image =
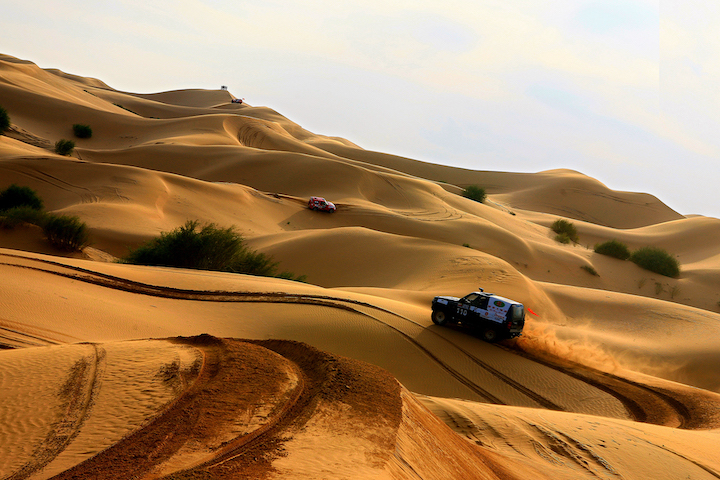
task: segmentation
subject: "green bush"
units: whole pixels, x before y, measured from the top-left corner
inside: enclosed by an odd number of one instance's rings
[[[245,245],[244,239],[232,227],[223,229],[211,224],[199,228],[199,221],[187,221],[184,225],[170,232],[164,232],[158,237],[147,242],[129,253],[122,261],[134,264],[164,266],[251,274],[265,276],[275,276],[278,264],[271,257],[259,252],[255,252]],[[293,279],[293,273],[281,272],[281,278]],[[302,281],[304,277],[296,279]]]
[[[27,206],[19,206],[0,212],[0,227],[9,228],[13,228],[23,222],[41,226],[43,226],[47,216],[46,212]]]
[[[277,278],[289,280],[292,280],[300,282],[306,282],[307,277],[306,275],[302,275],[295,277],[295,275],[291,272],[284,271],[274,276]]]
[[[228,271],[235,273],[243,273],[264,276],[276,276],[278,262],[274,262],[272,257],[260,252],[253,251],[246,247],[245,250],[239,257],[230,267]],[[292,274],[289,274],[286,279],[292,278]]]
[[[557,235],[554,240],[564,243],[568,243],[571,241],[574,243],[578,243],[579,239],[577,231],[574,225],[570,222],[566,220],[562,219],[557,219],[551,226],[551,228]]]
[[[0,212],[17,207],[26,206],[36,210],[41,210],[43,207],[43,202],[34,190],[30,189],[29,187],[12,184],[0,193]]]
[[[70,155],[75,147],[75,143],[70,140],[62,139],[55,142],[55,151],[57,154],[65,156]]]
[[[476,185],[470,185],[464,189],[463,196],[475,201],[482,203],[485,201],[487,195],[485,189]]]
[[[679,263],[676,258],[663,249],[654,247],[644,247],[631,254],[629,258],[632,262],[645,269],[662,275],[674,278],[678,277],[680,273],[680,268]]]
[[[90,138],[92,135],[92,130],[89,125],[79,124],[74,124],[73,129],[74,135],[78,138]]]
[[[43,231],[50,243],[58,248],[69,251],[78,251],[88,244],[89,236],[86,224],[77,217],[73,216],[48,214],[43,225]]]
[[[600,244],[595,245],[594,249],[595,253],[609,256],[623,260],[627,260],[630,256],[630,252],[627,246],[623,243],[614,239]]]
[[[563,233],[555,236],[555,240],[560,243],[566,244],[570,244],[571,240],[567,234]]]
[[[220,229],[211,224],[204,227],[198,231],[198,221],[188,221],[186,224],[168,233],[163,232],[160,237],[150,241],[130,253],[126,258],[129,263],[224,271],[228,271],[231,265],[239,261],[239,256],[244,250],[243,239],[231,229]]]
[[[0,193],[0,227],[13,228],[23,222],[30,223],[41,227],[49,242],[57,248],[70,251],[78,251],[88,244],[89,235],[86,224],[77,217],[72,216],[48,214],[42,210],[43,203],[39,196],[30,187],[21,187],[14,184]]]
[[[0,107],[0,134],[6,130],[10,128],[10,120],[9,115],[6,109],[1,106]]]
[[[584,270],[590,274],[594,276],[599,276],[599,274],[594,267],[593,267],[589,265],[584,265],[580,267],[580,268]]]

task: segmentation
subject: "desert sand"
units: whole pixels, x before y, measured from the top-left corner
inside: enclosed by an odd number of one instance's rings
[[[567,169],[528,173],[459,169],[365,150],[348,140],[311,133],[269,108],[234,103],[228,90],[182,90],[143,95],[119,91],[99,80],[39,67],[28,61],[0,54],[0,105],[8,111],[12,125],[0,138],[0,190],[14,183],[35,189],[50,212],[77,216],[89,226],[91,246],[71,254],[52,248],[39,227],[27,224],[0,233],[0,479],[128,478],[451,479],[720,479],[720,219],[678,214],[650,194],[614,191],[597,180]],[[144,242],[189,221],[235,227],[253,248],[273,256],[283,270],[307,276],[306,283],[249,275],[122,264],[114,261]],[[460,328],[433,325],[429,305],[435,295],[462,296],[481,287],[530,307],[522,337],[491,344]],[[614,238],[633,248],[656,245],[676,255],[682,267],[679,279],[656,275],[629,262],[595,254],[592,245]],[[578,245],[557,243],[549,226],[562,217],[579,229]],[[309,196],[323,195],[339,207],[332,215],[306,209]],[[483,205],[463,197],[462,189],[472,183],[485,187],[489,196]],[[52,145],[63,137],[77,142],[72,156],[57,156]],[[91,125],[91,139],[73,139],[72,124]]]

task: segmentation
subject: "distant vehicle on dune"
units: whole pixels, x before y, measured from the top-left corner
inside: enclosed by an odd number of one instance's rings
[[[308,208],[315,211],[323,211],[327,212],[332,213],[336,211],[336,207],[333,203],[326,200],[322,197],[312,196],[308,203]]]
[[[519,336],[523,330],[525,318],[525,309],[522,304],[491,293],[485,293],[483,289],[469,294],[462,298],[447,296],[436,296],[432,302],[432,320],[436,325],[457,324],[467,326],[478,330],[485,341],[492,342],[507,338],[513,338]]]

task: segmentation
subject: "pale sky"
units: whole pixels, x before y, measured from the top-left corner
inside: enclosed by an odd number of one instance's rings
[[[613,189],[651,193],[680,213],[720,217],[718,188],[720,149],[720,2],[693,0],[362,0],[349,3],[324,0],[252,0],[233,2],[226,0],[0,1],[0,52],[79,75],[99,78],[118,90],[145,93],[186,88],[216,89],[223,85],[253,106],[268,106],[315,133],[343,137],[362,147],[436,163],[481,170],[531,172],[568,167],[594,177]]]

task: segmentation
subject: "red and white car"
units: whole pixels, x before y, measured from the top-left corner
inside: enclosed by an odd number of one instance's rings
[[[332,213],[336,211],[336,207],[333,203],[326,200],[323,197],[311,196],[307,206],[312,210],[319,211],[324,211]]]

